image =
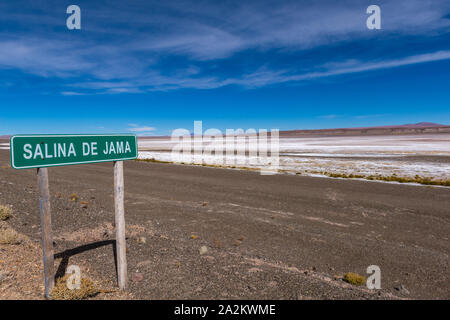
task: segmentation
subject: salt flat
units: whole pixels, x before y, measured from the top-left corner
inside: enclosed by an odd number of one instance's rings
[[[307,175],[319,175],[323,172],[337,174],[372,175],[410,177],[418,176],[446,180],[450,179],[450,134],[397,135],[365,136],[303,137],[283,137],[279,139],[280,161],[279,169],[283,172]],[[171,150],[177,143],[169,138],[143,139],[139,140],[140,158],[164,161],[173,161]],[[262,167],[248,153],[234,156],[238,167]],[[193,163],[203,163],[213,165],[227,160],[225,155],[219,155],[192,159]],[[236,151],[248,150],[248,145],[236,143],[235,147]],[[206,142],[203,147],[213,148],[217,147],[218,142]]]
[[[7,150],[11,149],[9,147],[9,143],[0,143],[0,150]]]

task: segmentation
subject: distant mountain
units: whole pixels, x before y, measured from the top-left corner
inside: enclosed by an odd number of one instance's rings
[[[411,134],[434,133],[450,133],[450,125],[446,125],[428,122],[421,122],[413,124],[393,125],[384,126],[364,127],[341,128],[306,130],[296,130],[280,131],[280,136],[288,137],[301,136],[313,136],[317,135],[321,136],[326,135],[382,135]],[[169,136],[139,136],[139,139],[154,139],[169,138]],[[11,135],[2,135],[0,138],[2,140],[10,139]]]
[[[317,135],[383,135],[410,134],[433,133],[450,133],[450,125],[446,125],[427,122],[420,122],[415,124],[393,125],[385,126],[365,127],[343,128],[326,129],[308,130],[292,130],[279,132],[281,136],[294,136]]]
[[[428,122],[418,122],[420,123],[412,124],[397,125],[391,126],[386,126],[368,127],[369,128],[424,128],[443,127],[447,127],[447,125],[440,124]]]

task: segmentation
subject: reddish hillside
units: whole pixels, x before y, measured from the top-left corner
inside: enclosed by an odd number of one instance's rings
[[[375,135],[410,134],[437,133],[450,133],[450,125],[445,125],[427,122],[419,122],[421,123],[389,126],[363,127],[347,128],[324,129],[310,130],[293,130],[280,132],[280,136],[288,136],[321,135]]]

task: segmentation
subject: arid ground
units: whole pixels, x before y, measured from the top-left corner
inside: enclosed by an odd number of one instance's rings
[[[129,161],[125,163],[126,210],[129,282],[129,290],[124,293],[112,292],[116,284],[116,272],[113,253],[114,241],[113,177],[112,164],[103,164],[49,168],[54,241],[56,255],[55,266],[60,276],[68,265],[80,265],[83,275],[97,282],[106,292],[99,294],[96,299],[345,299],[395,299],[399,298],[450,299],[450,188],[290,175],[261,176],[258,172],[146,162]],[[43,287],[40,240],[39,203],[35,170],[16,171],[9,167],[9,150],[0,150],[0,204],[12,206],[13,216],[1,225],[1,232],[11,227],[19,233],[20,244],[0,244],[0,299],[42,299]],[[369,290],[363,286],[354,286],[343,281],[342,276],[349,271],[364,275],[369,264],[381,267],[381,290]]]

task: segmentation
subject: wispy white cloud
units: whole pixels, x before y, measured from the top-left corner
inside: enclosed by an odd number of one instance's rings
[[[367,62],[352,60],[351,65],[347,61],[340,63],[332,63],[333,67],[328,69],[329,70],[311,72],[300,74],[291,74],[286,71],[266,71],[258,72],[244,76],[242,79],[235,79],[226,81],[230,84],[233,83],[253,87],[257,87],[272,84],[290,82],[299,82],[309,80],[356,73],[386,69],[399,67],[416,64],[446,60],[450,60],[450,51],[440,51],[436,52],[405,57],[400,59],[396,59],[377,62],[365,61]]]
[[[318,118],[323,119],[334,119],[338,117],[339,117],[339,115],[333,114],[327,114],[329,115],[324,115],[318,116]]]
[[[132,132],[137,132],[141,133],[146,132],[151,132],[156,130],[156,128],[147,126],[142,126],[144,127],[134,127],[127,129]]]
[[[364,119],[377,118],[390,116],[392,114],[368,114],[366,115],[360,115],[354,116],[354,118],[359,119]]]
[[[317,71],[295,74],[290,73],[288,70],[271,70],[264,68],[238,78],[231,78],[221,79],[217,77],[194,77],[177,76],[167,77],[152,71],[150,79],[132,79],[121,82],[88,82],[75,84],[72,86],[94,90],[102,90],[107,93],[114,90],[119,89],[128,88],[130,92],[136,91],[140,92],[160,90],[172,90],[184,88],[211,89],[232,85],[238,85],[250,88],[257,88],[277,84],[291,82],[302,82],[310,80],[371,71],[401,67],[409,65],[439,61],[450,59],[450,51],[440,51],[431,53],[410,56],[399,59],[380,61],[359,61],[355,60],[332,63],[317,67],[317,69],[326,69],[322,71]]]
[[[81,96],[86,95],[85,93],[70,91],[65,91],[61,92],[61,95],[68,96]]]
[[[374,60],[373,56],[352,55],[351,50],[345,54],[336,55],[327,63],[298,60],[297,67],[307,63],[308,69],[290,68],[268,64],[261,58],[261,65],[241,66],[237,55],[250,51],[255,55],[273,51],[279,58],[295,53],[305,53],[331,45],[351,46],[357,41],[374,41],[382,37],[423,36],[444,34],[450,31],[450,19],[444,17],[450,12],[450,1],[444,0],[377,1],[382,8],[383,29],[378,32],[371,32],[365,28],[365,3],[356,0],[330,1],[235,1],[220,3],[216,1],[199,3],[185,0],[165,3],[157,2],[109,3],[105,5],[98,1],[88,12],[97,18],[90,22],[80,37],[70,37],[67,32],[51,32],[49,27],[59,21],[52,15],[41,23],[32,12],[8,12],[9,5],[2,4],[3,16],[11,23],[22,23],[21,32],[0,34],[0,69],[15,69],[41,77],[62,79],[59,92],[65,95],[140,93],[155,91],[166,91],[184,88],[211,89],[232,85],[254,88],[281,83],[298,82],[349,74],[358,73],[450,59],[450,51],[436,50],[427,53],[398,56],[386,55],[384,59]],[[177,59],[177,65],[173,66],[163,60],[172,58]],[[235,72],[228,72],[229,65],[237,65]],[[42,10],[39,5],[30,5],[33,10]],[[17,6],[27,2],[17,0]]]

